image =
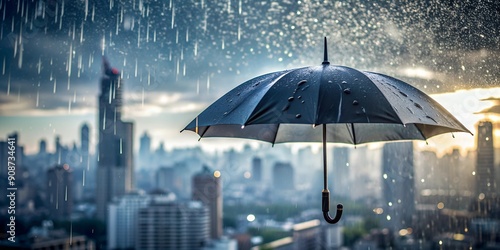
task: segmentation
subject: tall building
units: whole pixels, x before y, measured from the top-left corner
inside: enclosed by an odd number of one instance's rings
[[[151,159],[151,138],[146,131],[145,131],[141,137],[140,136],[139,155],[139,160],[140,168],[151,167]]]
[[[258,157],[254,157],[252,160],[252,180],[258,184],[258,183],[262,182],[262,159]]]
[[[276,162],[274,165],[273,170],[273,180],[274,188],[278,191],[288,191],[293,190],[295,189],[294,178],[294,170],[291,164],[289,163],[280,162]]]
[[[156,177],[155,175],[156,181],[156,187],[165,190],[175,191],[176,189],[176,181],[180,180],[176,177],[176,172],[175,168],[171,167],[160,167],[156,172]]]
[[[109,202],[115,197],[123,195],[127,192],[132,190],[134,181],[133,176],[133,123],[122,121],[121,116],[123,83],[118,70],[111,67],[105,58],[103,61],[103,76],[101,80],[101,92],[98,99],[99,107],[99,121],[98,125],[99,135],[97,176],[96,191],[96,208],[97,218],[103,220],[107,217],[106,209]]]
[[[415,209],[414,157],[413,156],[413,142],[394,142],[392,143],[386,143],[383,148],[382,161],[382,195],[385,202],[383,209],[386,216],[386,226],[393,230],[399,231],[401,229],[406,228],[411,226],[413,216]]]
[[[496,185],[495,181],[494,162],[494,155],[493,126],[491,122],[487,121],[480,121],[478,125],[477,142],[476,172],[476,194],[483,199],[486,197],[489,198],[495,194]]]
[[[349,185],[350,175],[349,152],[349,148],[345,147],[333,147],[333,157],[332,162],[333,166],[329,169],[333,169],[328,173],[331,178],[329,182],[331,186],[329,187],[332,194],[336,195],[340,195],[342,196],[346,194],[347,188]]]
[[[135,249],[148,250],[164,249],[191,250],[203,249],[208,244],[210,235],[209,224],[210,226],[209,213],[208,208],[198,201],[188,201],[186,202],[176,201],[167,196],[155,195],[152,199],[151,203],[146,207],[139,209]]]
[[[69,219],[73,208],[73,188],[72,170],[68,164],[54,166],[54,167],[47,170],[47,191],[48,197],[47,201],[50,215],[52,219]]]
[[[196,201],[200,201],[208,207],[210,220],[210,237],[213,239],[220,239],[222,235],[222,198],[221,177],[219,171],[213,171],[209,168],[204,165],[202,171],[194,175],[192,182],[192,199]]]
[[[39,143],[39,150],[38,154],[43,155],[41,154],[46,154],[47,152],[46,147],[47,145],[45,140],[43,139],[41,139]]]
[[[139,209],[147,207],[151,200],[151,196],[137,193],[129,193],[119,198],[115,197],[113,202],[109,204],[107,228],[107,239],[108,249],[134,249],[136,244],[136,236],[138,233],[138,217]]]
[[[81,129],[81,133],[80,138],[81,136],[80,154],[81,158],[82,166],[88,169],[89,167],[89,127],[86,123],[82,125]]]

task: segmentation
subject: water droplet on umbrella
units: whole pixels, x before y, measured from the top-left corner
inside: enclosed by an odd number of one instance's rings
[[[407,108],[410,112],[411,114],[415,114],[414,113],[411,109],[407,107]]]
[[[228,113],[229,112],[224,112],[223,116],[224,115],[227,115]]]
[[[300,99],[303,97],[299,96],[296,98]]]
[[[415,107],[420,108],[418,109],[423,109],[421,105],[417,103],[414,103]]]
[[[245,127],[245,125],[243,125],[242,124],[241,129],[244,129]]]
[[[399,91],[401,95],[405,96],[403,97],[407,97],[409,96],[405,93],[401,91]]]
[[[306,102],[303,100],[300,102],[303,104]]]
[[[354,105],[358,105],[360,103],[356,100],[355,100],[351,103]]]
[[[346,94],[350,94],[351,92],[350,88],[346,88],[345,90],[344,88],[344,93]]]
[[[300,86],[307,82],[307,80],[303,80],[299,82],[298,81],[298,86]]]
[[[327,82],[330,84],[334,83],[330,80]]]
[[[297,114],[296,117],[297,118],[301,118],[301,114]]]
[[[283,107],[282,111],[285,111],[289,109],[290,105],[288,104],[284,107]]]
[[[288,100],[290,102],[294,100],[294,97],[289,97]]]
[[[342,84],[347,84],[347,82],[346,81],[342,81]]]

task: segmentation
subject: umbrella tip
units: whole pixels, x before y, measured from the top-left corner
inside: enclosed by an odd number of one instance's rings
[[[328,60],[327,44],[327,39],[328,38],[324,37],[324,60],[322,64],[324,65],[328,65],[330,64]]]

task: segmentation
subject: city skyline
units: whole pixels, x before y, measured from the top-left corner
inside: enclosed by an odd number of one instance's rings
[[[226,150],[232,148],[241,149],[245,145],[261,145],[266,143],[250,140],[209,138],[198,141],[198,136],[190,132],[179,133],[180,129],[176,126],[170,127],[160,123],[149,123],[140,117],[129,118],[123,120],[133,120],[135,124],[134,143],[134,152],[139,152],[140,138],[146,131],[151,138],[151,150],[157,149],[162,142],[168,151],[177,148],[200,147],[211,152]],[[0,125],[0,131],[8,132],[0,135],[2,139],[9,134],[16,132],[20,135],[20,142],[28,155],[38,153],[40,140],[48,142],[46,147],[47,151],[55,152],[55,144],[51,143],[58,135],[64,145],[80,144],[80,128],[84,125],[89,126],[90,136],[90,152],[95,155],[97,136],[95,122],[77,119],[73,122],[65,123],[61,128],[61,133],[51,132],[42,135],[36,132],[32,125],[27,124],[32,127],[27,131],[22,129],[25,122],[13,124],[9,122]],[[475,114],[480,111],[492,106],[490,101],[482,101],[482,99],[500,96],[500,88],[462,90],[452,93],[444,93],[432,95],[435,99],[459,119],[473,134],[477,133],[477,123],[486,117],[494,121],[499,120],[498,115]],[[435,150],[441,154],[453,147],[470,150],[474,147],[474,137],[463,133],[454,133],[454,138],[449,134],[440,135],[429,139],[427,143],[421,142],[418,147],[430,150]],[[317,146],[316,144],[301,144],[295,143],[287,146],[299,148],[310,145]],[[172,137],[164,136],[155,136],[154,131],[164,131],[158,133],[173,134]],[[23,118],[29,120],[46,120],[51,118],[35,117]],[[352,145],[336,144],[328,144],[341,147]],[[177,121],[178,126],[185,126],[181,121]],[[495,137],[500,137],[500,132],[496,132]],[[92,117],[97,119],[97,114],[93,113]],[[58,122],[54,122],[53,127],[57,126]],[[37,133],[39,136],[29,136]],[[66,118],[62,116],[56,120]],[[123,115],[127,117],[125,110]],[[67,127],[72,127],[73,131]]]
[[[469,116],[486,106],[477,106],[476,100],[500,95],[499,90],[489,90],[498,85],[499,50],[496,29],[499,19],[493,4],[485,3],[478,8],[470,8],[469,3],[461,3],[452,7],[445,3],[417,1],[413,4],[401,2],[399,8],[393,8],[390,1],[382,1],[374,8],[356,0],[344,3],[326,2],[321,6],[309,1],[259,2],[244,0],[231,4],[227,1],[212,1],[202,4],[192,1],[124,1],[105,7],[95,0],[70,2],[40,0],[25,3],[25,12],[20,11],[16,1],[4,1],[0,6],[6,14],[2,22],[0,73],[0,138],[15,131],[19,132],[27,153],[35,153],[40,139],[50,140],[57,134],[65,145],[77,140],[77,129],[83,122],[90,124],[93,152],[96,144],[98,84],[101,70],[100,57],[105,56],[120,70],[121,76],[127,83],[124,93],[124,119],[136,121],[135,142],[144,131],[150,131],[154,148],[163,140],[167,148],[201,146],[207,149],[235,146],[241,148],[244,143],[236,140],[205,140],[198,144],[196,135],[178,132],[209,104],[240,83],[264,73],[291,68],[321,64],[323,36],[329,38],[331,63],[391,75],[406,81],[428,94],[450,93],[457,90],[456,97],[444,98],[453,114],[472,131],[475,127]],[[419,15],[405,16],[395,9],[416,10],[432,8],[432,12],[424,11]],[[467,21],[467,33],[455,28],[454,22]],[[484,88],[484,94],[474,90],[466,96],[460,91]],[[436,26],[436,18],[450,25]],[[277,20],[274,25],[263,20]],[[471,12],[466,19],[461,15]],[[94,8],[95,13],[89,12],[89,7]]]

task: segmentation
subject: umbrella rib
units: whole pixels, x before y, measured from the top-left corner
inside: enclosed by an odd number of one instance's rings
[[[207,127],[206,125],[206,129],[202,132],[204,133],[200,134],[200,138],[197,140],[200,141],[201,139],[211,126],[209,124]]]
[[[274,135],[274,137],[272,143],[272,147],[274,147],[276,140],[280,125],[280,123],[278,123],[277,126],[276,131]]]
[[[353,143],[356,147],[356,136],[354,128],[354,124],[352,123],[351,122],[351,126],[353,141]]]

